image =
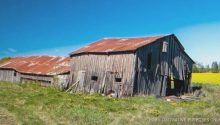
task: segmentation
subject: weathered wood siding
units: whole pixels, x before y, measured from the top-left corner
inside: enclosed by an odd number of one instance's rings
[[[157,42],[161,44],[162,42],[166,41],[168,44],[167,52],[161,52],[161,47],[160,50],[159,50],[161,54],[160,53],[161,63],[161,75],[170,76],[174,75],[173,76],[175,79],[184,80],[185,69],[187,66],[188,71],[191,72],[192,72],[192,68],[193,62],[186,54],[183,47],[179,42],[174,36],[168,36],[163,39],[162,39]]]
[[[76,85],[73,83],[79,82],[76,87],[76,91],[93,92],[102,92],[104,87],[104,94],[110,90],[116,91],[116,94],[120,96],[137,94],[140,95],[147,95],[152,94],[164,96],[166,95],[171,83],[171,78],[174,81],[177,91],[182,91],[183,88],[186,93],[191,83],[191,75],[193,62],[185,52],[183,47],[178,40],[174,35],[170,35],[160,39],[155,42],[139,48],[132,54],[124,53],[120,53],[107,55],[95,54],[88,54],[73,56],[71,60],[71,71],[70,78],[71,84]],[[114,78],[119,78],[117,80]]]
[[[57,79],[57,82],[53,81],[56,83],[54,84],[58,84],[56,85],[63,89],[66,89],[68,87],[69,79],[70,81],[69,74],[61,74],[63,75],[59,75],[55,76],[55,79]]]
[[[186,86],[189,87],[188,85],[191,83],[191,76],[193,61],[188,57],[184,51],[184,49],[180,43],[178,42],[176,38],[172,36],[168,36],[153,43],[149,45],[139,48],[136,53],[137,58],[135,72],[137,73],[135,76],[134,93],[142,95],[142,94],[146,95],[151,94],[162,95],[166,95],[166,91],[168,78],[171,78],[185,82]],[[162,52],[163,42],[167,42],[168,43],[167,50],[166,52]],[[149,56],[151,56],[151,60],[149,62]]]
[[[175,83],[176,85],[179,84],[180,90],[176,90],[178,91],[182,91],[181,93],[185,92],[189,92],[191,84],[192,67],[194,62],[191,59],[185,52],[183,47],[182,46],[179,42],[177,38],[173,36],[169,36],[171,37],[166,37],[166,40],[169,41],[169,48],[168,59],[169,57],[168,63],[169,71],[168,76],[172,78],[173,76],[174,82],[177,81],[180,83]]]
[[[134,93],[137,94],[142,95],[157,94],[157,90],[159,90],[160,84],[162,80],[161,81],[160,72],[160,54],[159,52],[160,48],[160,44],[159,42],[155,42],[155,43],[149,45],[138,49],[136,53],[137,57],[136,66],[135,70],[137,74],[136,74],[135,78]],[[152,58],[151,59],[151,60],[148,59]],[[150,56],[152,57],[147,57]]]
[[[49,86],[53,85],[54,78],[52,77],[54,76],[45,76],[30,74],[22,74],[20,75],[22,84],[23,82],[27,82],[32,81],[33,82],[37,82],[44,86]]]
[[[56,86],[62,88],[67,88],[69,81],[69,74],[55,75],[54,76],[42,75],[28,74],[20,73],[14,70],[6,69],[0,69],[0,81],[18,82],[23,82],[21,83],[28,82],[37,82],[44,86]]]
[[[0,69],[0,80],[3,81],[15,82],[19,82],[20,80],[20,73],[17,72],[13,70],[7,69]]]
[[[71,62],[71,82],[72,84],[80,80],[82,81],[77,89],[77,91],[83,91],[92,93],[95,92],[102,92],[102,88],[104,85],[104,93],[109,92],[107,91],[111,90],[115,91],[118,96],[127,95],[132,95],[133,93],[133,84],[134,78],[131,76],[134,76],[134,70],[135,55],[133,54],[128,54],[106,55],[98,55],[88,54],[86,55],[76,56],[72,57]],[[116,81],[115,78],[121,78],[121,81]],[[97,78],[97,80],[92,80],[92,76]],[[81,77],[83,76],[84,78]]]

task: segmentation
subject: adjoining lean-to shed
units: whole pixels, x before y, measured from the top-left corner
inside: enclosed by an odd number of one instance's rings
[[[0,80],[4,81],[17,82],[25,82],[32,81],[37,82],[45,86],[49,86],[53,85],[65,88],[67,87],[69,82],[70,62],[69,63],[70,59],[69,57],[65,57],[45,56],[26,56],[22,57],[16,57],[9,60],[1,64],[0,65]]]
[[[70,80],[71,86],[74,91],[81,91],[91,93],[97,92],[98,93],[108,94],[110,92],[114,93],[115,96],[119,97],[123,96],[142,95],[148,95],[153,94],[161,96],[172,94],[178,95],[189,92],[191,83],[192,66],[194,62],[186,53],[182,45],[174,34],[169,35],[158,36],[148,37],[124,38],[105,38],[91,44],[71,53],[70,55],[71,59]]]

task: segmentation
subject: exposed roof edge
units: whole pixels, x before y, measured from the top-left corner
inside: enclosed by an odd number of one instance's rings
[[[74,54],[70,54],[70,58],[71,57],[82,55],[90,54],[103,55],[117,54],[123,54],[121,53],[126,54],[135,53],[136,50],[127,50],[125,51],[119,51],[105,52],[83,52]]]
[[[195,61],[184,51],[183,51],[186,56],[195,64]]]
[[[159,35],[145,36],[141,36],[127,37],[106,37],[99,40],[106,39],[128,39],[131,38],[129,39],[136,38],[142,38],[151,37],[162,36],[163,37],[172,35],[174,34],[159,34],[161,35],[157,34]]]
[[[177,43],[181,46],[182,50],[187,57],[194,63],[196,62],[186,53],[185,49],[179,40],[176,36],[175,34],[171,34],[171,36],[173,36],[177,41]]]

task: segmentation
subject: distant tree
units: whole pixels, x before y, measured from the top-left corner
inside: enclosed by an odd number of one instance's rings
[[[219,72],[218,65],[218,64],[215,60],[212,64],[212,70],[211,68],[212,73],[218,73]]]
[[[205,72],[205,68],[203,64],[202,63],[198,63],[199,72],[201,73]]]
[[[218,72],[220,72],[220,62],[216,65],[218,65]]]
[[[210,72],[210,66],[208,65],[206,65],[205,70],[205,72]]]
[[[0,59],[0,63],[2,63],[11,59],[11,57],[4,57]]]
[[[197,64],[193,64],[192,72],[194,73],[198,73],[199,72],[198,65]]]

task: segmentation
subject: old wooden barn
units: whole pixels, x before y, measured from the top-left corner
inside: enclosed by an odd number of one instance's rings
[[[70,63],[70,58],[68,57],[62,57],[42,56],[29,56],[27,57],[16,57],[9,60],[0,65],[0,80],[4,81],[17,82],[27,82],[32,81],[37,82],[45,86],[55,85],[56,86],[63,87],[67,87],[69,81]]]
[[[107,94],[112,91],[117,97],[125,96],[142,95],[148,95],[152,94],[156,95],[163,96],[170,94],[182,94],[189,91],[191,82],[191,78],[192,66],[194,62],[186,53],[183,46],[174,34],[169,35],[148,37],[126,38],[105,38],[91,44],[71,53],[71,61],[70,80],[71,86],[74,91],[81,91],[91,93],[97,92]]]

